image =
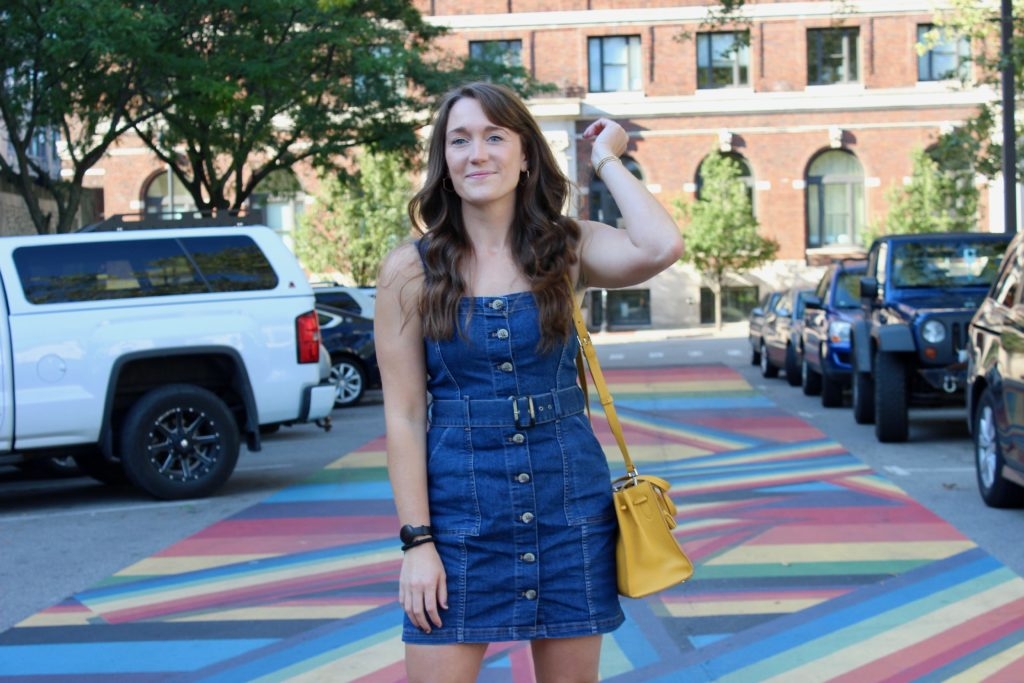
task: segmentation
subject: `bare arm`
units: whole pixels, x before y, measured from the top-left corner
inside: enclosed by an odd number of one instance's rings
[[[595,168],[607,157],[615,157],[601,165],[600,176],[614,199],[621,213],[625,230],[594,221],[582,221],[581,263],[585,282],[591,286],[615,288],[633,285],[647,280],[676,262],[682,253],[683,243],[678,226],[662,205],[648,190],[617,158],[625,151],[628,137],[624,129],[612,120],[602,118],[591,124],[582,135],[593,142],[591,158]]]
[[[413,244],[406,244],[393,251],[383,264],[378,284],[375,311],[375,345],[382,379],[386,432],[388,472],[400,524],[430,525],[426,465],[426,376],[422,327],[417,307],[422,273],[419,257]],[[441,625],[438,606],[446,607],[447,597],[444,569],[433,544],[428,543],[409,549],[404,555],[399,588],[399,601],[414,623],[428,633],[432,624]]]

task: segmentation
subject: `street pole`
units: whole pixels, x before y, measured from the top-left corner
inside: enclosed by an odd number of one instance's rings
[[[1015,118],[1014,107],[1015,103],[1014,66],[1012,56],[1013,21],[1012,8],[1012,0],[1001,0],[1001,54],[1003,62],[1002,66],[1003,142],[1002,167],[1004,187],[1004,233],[1013,233],[1017,231],[1016,187],[1017,183],[1016,162]]]

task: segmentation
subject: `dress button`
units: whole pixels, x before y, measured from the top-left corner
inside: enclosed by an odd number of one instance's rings
[[[537,597],[537,591],[532,589],[524,591],[523,596],[528,600],[535,600]]]
[[[529,523],[533,521],[534,517],[534,514],[530,512],[526,512],[521,515],[521,521],[525,523]]]
[[[500,298],[492,301],[491,305],[492,309],[497,310],[501,310],[504,306],[504,302]]]
[[[527,552],[522,555],[521,558],[525,563],[532,563],[536,561],[536,557],[533,553]]]
[[[509,362],[505,362],[499,366],[502,371],[507,372],[511,372],[513,369],[513,365]]]
[[[517,444],[522,444],[525,440],[524,434],[518,433],[512,437],[512,441]]]
[[[501,340],[505,340],[509,337],[509,333],[507,329],[499,329],[496,333],[496,337]]]
[[[531,478],[528,473],[520,473],[517,477],[517,481],[524,484],[529,482]]]

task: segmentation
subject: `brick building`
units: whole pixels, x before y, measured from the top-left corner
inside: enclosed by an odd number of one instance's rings
[[[609,115],[623,123],[632,135],[626,163],[666,205],[696,196],[701,162],[713,148],[728,152],[744,166],[761,232],[780,241],[779,262],[736,279],[725,296],[725,309],[733,316],[743,316],[762,290],[816,278],[816,264],[834,254],[858,249],[866,226],[885,215],[887,188],[902,185],[911,172],[911,152],[928,147],[942,131],[969,118],[979,104],[999,94],[959,79],[971,47],[963,40],[945,40],[922,56],[915,49],[923,32],[933,27],[933,0],[788,1],[747,0],[742,23],[712,27],[704,22],[715,0],[414,0],[428,20],[450,28],[441,46],[454,53],[492,55],[519,60],[539,80],[559,87],[530,103],[563,167],[580,189],[575,212],[614,224],[618,212],[589,165],[589,151],[580,134],[593,118]],[[592,324],[619,327],[690,325],[708,321],[710,298],[693,269],[680,266],[633,290],[592,293],[588,300]],[[126,141],[98,166],[94,182],[104,188],[106,213],[187,205],[187,194],[176,189],[152,157]],[[293,217],[316,190],[313,174],[299,172],[296,191],[265,197],[273,221],[286,237]],[[983,195],[980,229],[1001,230],[1001,211],[987,212],[985,205],[1001,201],[997,187]]]

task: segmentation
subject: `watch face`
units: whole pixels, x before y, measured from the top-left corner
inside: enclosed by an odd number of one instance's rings
[[[411,525],[404,525],[400,530],[400,540],[404,543],[411,543],[416,537],[429,534],[431,529],[427,526],[414,527]]]

